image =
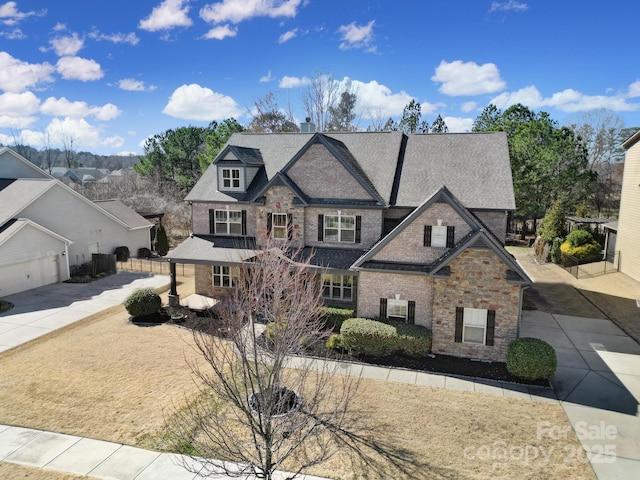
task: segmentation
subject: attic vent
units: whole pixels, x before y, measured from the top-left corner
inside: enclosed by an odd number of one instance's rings
[[[300,127],[301,134],[302,133],[315,133],[316,129],[316,128],[315,124],[311,122],[311,118],[306,116],[305,121],[306,122],[301,122]]]
[[[483,240],[479,239],[478,238],[471,246],[470,244],[470,248],[487,248],[487,246]]]

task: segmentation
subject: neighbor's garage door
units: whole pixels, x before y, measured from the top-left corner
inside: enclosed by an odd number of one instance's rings
[[[49,256],[16,264],[4,266],[0,266],[0,297],[4,297],[16,293],[46,285],[58,282],[59,277],[58,272],[58,256]]]

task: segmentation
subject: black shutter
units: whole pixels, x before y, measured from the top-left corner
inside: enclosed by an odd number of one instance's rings
[[[209,211],[209,223],[210,223],[209,227],[210,234],[215,234],[215,210],[211,209]]]
[[[247,227],[246,210],[242,210],[241,212],[242,222],[242,236],[246,236],[247,234]]]
[[[455,227],[453,226],[447,226],[447,230],[446,245],[447,248],[451,248],[454,246],[455,234]]]
[[[272,225],[272,213],[268,213],[267,218],[267,236],[271,237]]]
[[[415,301],[408,301],[408,308],[407,323],[412,325],[415,324]]]
[[[488,310],[487,317],[486,340],[486,346],[493,346],[494,344],[495,321],[495,317],[496,311],[494,310]]]
[[[359,244],[360,242],[361,244],[361,216],[356,216],[355,219],[355,243]]]
[[[387,318],[387,299],[385,298],[380,298],[380,318],[384,319]]]
[[[289,242],[293,239],[293,215],[291,214],[287,214],[287,238]]]
[[[321,242],[323,241],[323,235],[324,225],[323,227],[324,221],[324,217],[321,213],[318,216],[318,241]]]
[[[424,238],[423,245],[427,247],[431,247],[431,240],[432,226],[428,225],[424,227]]]
[[[454,340],[455,342],[460,343],[462,342],[462,336],[464,316],[464,307],[456,307],[455,329]]]

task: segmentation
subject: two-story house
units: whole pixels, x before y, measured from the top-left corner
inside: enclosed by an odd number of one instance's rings
[[[195,263],[196,293],[220,299],[233,287],[234,272],[253,256],[261,238],[286,239],[312,257],[321,279],[326,304],[355,308],[359,317],[384,317],[424,325],[433,330],[433,353],[503,361],[508,343],[517,337],[523,288],[531,281],[504,247],[508,214],[515,206],[506,134],[496,133],[406,135],[401,132],[234,134],[186,198],[192,206],[192,235],[167,255],[172,263]]]

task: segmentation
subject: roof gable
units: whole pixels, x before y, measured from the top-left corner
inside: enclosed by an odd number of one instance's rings
[[[260,150],[255,148],[242,147],[230,144],[228,144],[219,154],[213,162],[215,165],[227,163],[240,164],[247,166],[262,166],[264,163]]]
[[[292,180],[284,173],[278,172],[275,176],[254,194],[251,199],[251,202],[260,202],[260,199],[266,194],[268,190],[275,186],[283,186],[289,189],[294,194],[294,201],[298,201],[301,205],[308,205],[308,198]]]
[[[386,204],[347,147],[341,141],[316,132],[282,169],[282,173],[294,179],[299,176],[297,183],[302,190],[306,190],[299,180],[311,179],[314,186],[314,191],[331,192],[323,195],[305,192],[309,196],[313,198],[333,198],[367,200],[371,200],[380,205]],[[317,165],[318,159],[313,159],[313,165],[309,164],[310,160],[307,155],[317,144],[328,153],[328,157],[323,158],[325,164]],[[330,179],[341,178],[341,186],[352,185],[345,191],[340,191],[336,186],[336,182]],[[316,171],[309,175],[309,167],[315,167]],[[348,178],[342,178],[341,174],[346,174]],[[327,186],[334,187],[332,192]],[[304,167],[298,165],[307,162]]]
[[[11,222],[7,225],[3,226],[0,230],[0,246],[9,241],[11,238],[27,228],[32,228],[41,232],[67,245],[73,244],[72,241],[28,219],[21,218]]]
[[[8,179],[27,178],[41,178],[48,179],[52,178],[51,176],[8,147],[0,147],[0,178]]]

